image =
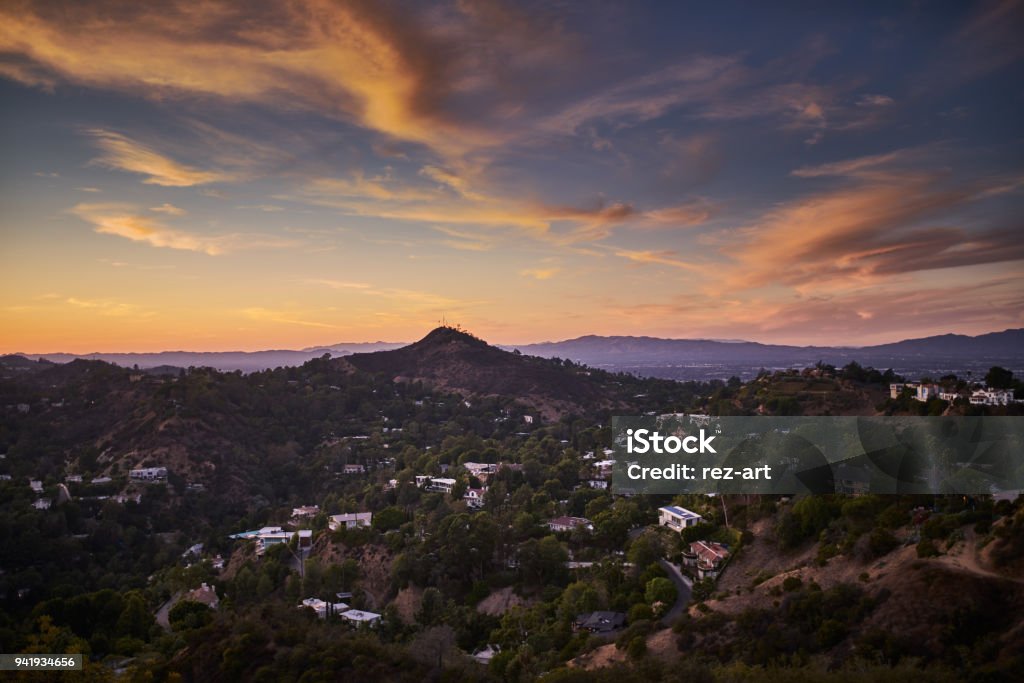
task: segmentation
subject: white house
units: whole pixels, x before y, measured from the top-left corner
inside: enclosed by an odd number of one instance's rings
[[[1004,406],[1014,402],[1013,394],[1013,390],[985,388],[973,391],[970,398],[970,403],[974,405]]]
[[[361,464],[345,464],[343,470],[343,474],[361,474],[366,472],[365,466]]]
[[[476,477],[486,476],[495,473],[497,470],[497,465],[492,463],[486,463],[466,462],[462,465],[470,474]]]
[[[339,614],[348,609],[348,605],[344,603],[332,603],[326,602],[317,598],[305,598],[299,606],[300,608],[307,607],[313,609],[319,619],[325,619],[328,615]]]
[[[702,522],[703,518],[699,514],[677,506],[666,506],[659,509],[659,525],[681,532],[683,529],[694,526]]]
[[[30,487],[33,492],[37,493],[41,493],[43,490],[43,486],[42,481],[38,480],[30,480]]]
[[[309,506],[302,506],[297,508],[293,508],[292,515],[292,519],[296,519],[312,517],[316,516],[319,512],[319,505],[311,505]]]
[[[447,493],[451,493],[457,481],[452,478],[435,478],[431,477],[426,487],[427,490]]]
[[[380,614],[359,610],[350,609],[340,614],[341,618],[345,619],[357,626],[361,626],[376,627],[380,622],[381,618]]]
[[[149,468],[144,468],[132,469],[129,474],[131,479],[145,481],[156,481],[166,479],[168,472],[166,467],[153,467]]]
[[[592,522],[588,519],[579,517],[562,516],[548,521],[547,525],[551,531],[558,532],[562,532],[571,531],[576,528],[581,527],[588,530],[593,530]]]
[[[486,489],[469,488],[463,497],[463,499],[469,507],[478,509],[484,507],[484,497]]]
[[[332,531],[343,527],[348,529],[371,526],[372,520],[372,512],[362,512],[360,513],[349,513],[334,515],[329,518],[329,527]]]
[[[51,499],[43,498],[39,498],[33,503],[33,507],[38,510],[46,510],[50,508],[52,503]]]
[[[525,424],[533,424],[534,420],[533,416],[529,415],[523,415],[523,420]]]

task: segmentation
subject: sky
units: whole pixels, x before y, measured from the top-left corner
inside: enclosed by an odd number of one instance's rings
[[[420,2],[26,2],[0,3],[0,352],[89,352],[295,348],[342,342],[416,340],[444,319],[495,343],[518,344],[595,334],[754,340],[773,343],[863,345],[945,333],[977,334],[1024,326],[1024,1],[877,3]]]

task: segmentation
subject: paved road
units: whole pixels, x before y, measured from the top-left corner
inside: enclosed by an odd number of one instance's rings
[[[677,600],[673,606],[661,619],[661,623],[666,626],[670,626],[686,609],[691,597],[692,589],[692,582],[682,574],[677,566],[663,558],[658,561],[676,587],[677,591]],[[637,527],[629,531],[629,539],[635,539],[650,527]]]
[[[664,559],[659,559],[659,564],[666,572],[676,587],[677,591],[677,599],[674,605],[661,619],[662,624],[666,626],[671,626],[675,620],[679,618],[686,609],[691,597],[692,583],[688,578],[682,575],[678,567]]]

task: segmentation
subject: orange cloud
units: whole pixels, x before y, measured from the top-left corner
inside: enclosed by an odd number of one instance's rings
[[[157,152],[149,147],[120,134],[100,129],[87,131],[96,141],[104,153],[93,162],[113,169],[145,175],[144,183],[174,187],[185,187],[232,180],[235,178],[229,174],[212,171],[203,171],[177,162]]]
[[[294,242],[273,237],[238,234],[205,235],[171,228],[149,217],[141,215],[131,206],[122,204],[83,204],[76,205],[69,211],[92,225],[97,233],[117,236],[158,247],[198,252],[213,256],[241,249],[264,248],[275,248],[294,246]]]
[[[165,98],[203,96],[301,106],[348,119],[394,138],[426,144],[435,148],[455,151],[490,142],[488,136],[468,125],[452,126],[440,103],[450,88],[445,75],[450,68],[438,38],[403,14],[382,4],[296,0],[257,7],[224,2],[184,3],[156,6],[140,5],[124,13],[120,4],[104,3],[56,8],[33,2],[8,3],[0,11],[0,52],[8,54],[0,73],[28,85],[50,87],[65,82]]]

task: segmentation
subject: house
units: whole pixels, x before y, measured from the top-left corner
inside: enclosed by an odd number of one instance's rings
[[[578,631],[587,631],[593,633],[606,633],[614,631],[621,628],[625,625],[626,617],[625,613],[605,611],[597,611],[589,613],[578,614],[572,623],[573,630]]]
[[[101,476],[91,480],[91,484],[101,484],[110,483],[112,480],[112,478],[108,476]]]
[[[125,492],[121,492],[113,497],[113,500],[118,503],[123,504],[129,502],[133,502],[137,504],[141,502],[142,495],[141,493],[129,494]]]
[[[309,549],[312,545],[312,530],[308,529],[295,531],[286,531],[279,527],[264,527],[258,530],[243,532],[231,535],[231,539],[254,540],[256,544],[256,554],[261,557],[268,547],[282,543],[289,543],[293,537],[298,536],[298,545],[300,549]]]
[[[666,506],[659,509],[659,525],[681,532],[683,529],[695,526],[704,520],[699,514],[677,506]]]
[[[562,532],[571,531],[576,528],[581,527],[587,530],[593,530],[592,522],[588,519],[579,517],[562,516],[548,521],[547,525],[552,532]]]
[[[306,607],[312,609],[317,615],[318,619],[325,619],[329,615],[338,614],[348,609],[348,605],[344,603],[332,603],[326,602],[317,598],[305,598],[298,607],[301,608]]]
[[[350,609],[340,614],[341,618],[345,619],[357,626],[376,627],[380,622],[381,618],[380,614],[365,611]]]
[[[50,508],[52,503],[51,499],[43,498],[38,498],[32,505],[35,509],[40,510],[46,510]]]
[[[938,397],[941,387],[935,384],[921,384],[916,386],[914,399],[920,402],[926,402],[932,398]]]
[[[30,487],[33,492],[37,493],[41,493],[43,490],[43,486],[42,481],[38,480],[30,480]]]
[[[79,483],[83,481],[82,475],[68,475],[65,480],[70,483],[74,482],[75,483]]]
[[[961,395],[957,392],[952,392],[942,391],[937,395],[940,399],[947,402],[952,403],[957,400]]]
[[[356,474],[361,474],[366,472],[365,466],[361,464],[346,464],[343,468],[343,473],[347,475]]]
[[[299,519],[313,517],[319,513],[319,505],[311,505],[309,506],[302,506],[297,508],[293,508],[292,515],[292,519]]]
[[[969,400],[972,405],[1005,406],[1014,402],[1013,391],[1004,389],[993,389],[987,388],[973,391]]]
[[[846,464],[840,464],[836,469],[835,476],[838,493],[857,495],[867,493],[870,487],[870,477],[867,471],[862,468]]]
[[[486,647],[477,649],[470,655],[476,662],[487,665],[492,660],[494,656],[500,653],[500,646],[495,644],[488,644]]]
[[[890,383],[890,398],[894,400],[900,397],[904,389],[908,386],[903,383]]]
[[[607,490],[609,486],[609,481],[606,479],[590,479],[585,481],[586,486],[593,489],[602,490]]]
[[[529,415],[523,415],[523,420],[525,424],[533,424],[534,420],[533,416]]]
[[[150,468],[145,468],[131,469],[129,475],[132,480],[148,481],[166,480],[168,472],[166,467],[152,467]]]
[[[497,470],[497,465],[492,463],[487,463],[465,462],[462,466],[473,476],[479,478],[485,478],[489,475],[495,473]]]
[[[182,599],[185,600],[197,602],[204,604],[211,609],[217,609],[219,602],[215,589],[204,582],[200,587],[193,590],[186,594]]]
[[[452,478],[437,478],[431,477],[426,485],[426,490],[447,493],[451,493],[457,481]]]
[[[484,507],[484,497],[486,489],[478,488],[469,488],[463,497],[468,507],[478,509]]]
[[[683,566],[695,568],[699,579],[710,578],[714,579],[719,576],[729,555],[729,549],[720,543],[701,540],[691,543],[688,549],[683,550]]]
[[[363,512],[361,513],[347,513],[336,515],[329,517],[329,528],[333,531],[342,528],[350,529],[371,526],[372,520],[372,512]]]

